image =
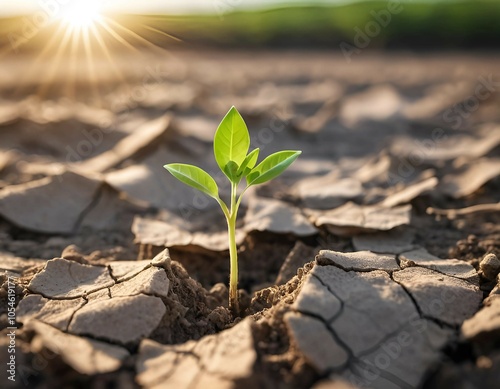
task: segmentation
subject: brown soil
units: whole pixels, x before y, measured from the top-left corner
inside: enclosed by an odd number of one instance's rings
[[[214,170],[210,139],[217,121],[228,105],[236,104],[249,124],[252,139],[260,139],[264,155],[282,148],[303,148],[303,164],[283,177],[249,195],[252,199],[277,198],[300,213],[309,224],[317,215],[304,205],[309,201],[349,201],[369,207],[418,181],[418,176],[432,168],[431,175],[441,183],[463,171],[458,168],[474,166],[478,160],[498,160],[499,143],[478,154],[414,163],[414,173],[392,185],[388,178],[402,158],[398,152],[409,154],[413,143],[427,140],[430,132],[440,125],[459,142],[469,142],[468,135],[494,143],[480,126],[499,122],[498,93],[492,93],[459,129],[452,129],[442,116],[446,109],[462,102],[474,91],[478,76],[497,72],[499,61],[495,56],[475,58],[465,52],[449,58],[429,55],[426,59],[396,53],[384,58],[367,56],[352,66],[326,53],[220,53],[220,58],[208,53],[180,52],[183,72],[175,68],[152,90],[148,100],[129,101],[129,108],[119,109],[111,103],[123,92],[111,93],[99,107],[91,98],[92,91],[82,84],[81,101],[60,102],[56,98],[65,81],[58,79],[47,97],[35,99],[36,82],[28,81],[22,87],[24,95],[11,101],[19,106],[16,120],[3,122],[0,110],[1,141],[0,156],[7,155],[5,165],[0,158],[0,189],[2,197],[18,184],[30,185],[40,179],[54,178],[54,186],[40,204],[35,203],[37,194],[21,199],[15,215],[0,206],[0,331],[7,329],[7,270],[20,279],[16,291],[16,305],[28,294],[28,282],[43,270],[45,261],[59,256],[83,265],[107,266],[115,262],[150,259],[165,249],[164,245],[139,242],[130,229],[135,216],[161,217],[162,211],[169,211],[189,234],[220,232],[209,207],[191,207],[192,216],[187,217],[176,203],[196,204],[193,195],[157,173],[157,157],[197,164]],[[283,315],[289,311],[313,265],[314,255],[322,249],[344,252],[357,252],[350,233],[344,233],[343,225],[317,224],[313,234],[300,234],[289,221],[278,231],[246,231],[243,243],[238,246],[242,315],[253,319],[252,334],[257,355],[253,378],[262,388],[309,388],[327,376],[317,371],[290,337]],[[172,265],[164,268],[170,283],[170,295],[160,297],[167,311],[148,338],[164,344],[177,345],[223,332],[238,325],[243,318],[231,318],[227,307],[228,251],[175,242],[169,246]],[[456,192],[439,185],[404,202],[412,205],[410,227],[416,233],[412,243],[443,259],[453,258],[470,263],[477,270],[484,254],[493,253],[500,257],[500,212],[476,212],[454,218],[427,214],[427,208],[459,209],[479,204],[494,204],[499,202],[500,182],[497,174],[465,195],[455,194],[467,187],[460,179]],[[65,160],[67,147],[74,151],[85,139],[81,135],[95,128],[98,107],[112,116],[119,128],[82,159],[84,163],[127,138],[134,129],[167,112],[174,119],[164,132],[103,171],[93,171],[102,180],[109,175],[125,172],[126,179],[106,182],[85,200],[70,229],[64,232],[48,231],[33,221],[56,214],[41,215],[38,210],[52,197],[64,207],[74,206],[50,170],[60,165],[75,168]],[[19,365],[31,367],[40,359],[48,360],[47,365],[30,373],[29,388],[136,388],[138,345],[126,345],[130,353],[116,372],[87,375],[76,372],[68,363],[37,343],[35,330],[18,330]],[[478,352],[474,341],[459,341],[447,346],[422,387],[460,387],[461,376],[483,388],[494,388],[494,382],[485,366],[498,366],[500,345],[496,342],[488,352]],[[361,192],[348,198],[322,192],[322,183],[312,200],[298,190],[297,184],[312,177],[324,177],[325,186],[350,177],[360,181]],[[302,244],[295,276],[280,286],[274,285],[287,256],[292,255],[298,241]],[[130,81],[140,87],[141,79],[136,75],[156,56],[130,60]],[[52,117],[46,105],[54,105],[62,114],[69,103],[75,118]],[[283,123],[286,130],[273,132],[269,148],[262,131],[274,123]],[[384,156],[390,159],[389,165],[377,173],[365,172]],[[20,61],[12,59],[4,65],[15,73]],[[482,289],[486,298],[493,287],[481,279]],[[376,231],[356,225],[355,235]],[[458,92],[453,89],[460,81],[468,87]],[[64,212],[57,213],[63,222],[71,224]],[[11,85],[0,85],[0,92],[10,92]],[[169,103],[169,87],[178,91]],[[450,103],[436,111],[444,99]],[[87,111],[78,116],[81,103]],[[379,111],[369,107],[380,102]],[[248,210],[244,203],[241,220]],[[318,207],[319,214],[329,209]],[[150,178],[143,171],[153,172]]]

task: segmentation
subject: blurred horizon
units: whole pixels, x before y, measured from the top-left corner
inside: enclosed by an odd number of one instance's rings
[[[51,93],[54,97],[63,89],[65,95],[74,96],[87,83],[94,89],[104,89],[103,74],[113,73],[109,77],[125,80],[126,69],[132,58],[140,62],[152,58],[167,60],[175,49],[194,52],[218,49],[243,52],[317,49],[329,54],[342,56],[348,64],[371,52],[386,55],[391,50],[403,52],[435,52],[442,55],[447,51],[497,52],[500,33],[500,3],[485,0],[398,1],[367,0],[361,1],[314,1],[305,5],[300,1],[272,1],[263,9],[243,10],[244,6],[262,4],[262,0],[222,0],[209,3],[224,6],[213,13],[135,15],[125,12],[130,1],[122,2],[121,13],[107,13],[100,5],[107,4],[108,9],[118,2],[114,0],[24,0],[17,3],[17,7],[36,4],[45,6],[33,14],[0,18],[0,55],[4,69],[24,69],[16,80],[17,95],[22,95],[34,85],[42,84],[39,94]],[[1,9],[1,14],[16,7],[11,4]],[[137,54],[147,52],[153,55],[140,58]],[[189,7],[194,7],[200,2],[193,2]],[[159,2],[148,3],[150,7]]]
[[[367,48],[371,50],[402,48],[409,49],[498,49],[498,37],[500,33],[500,2],[481,0],[397,1],[363,0],[359,1],[345,0],[302,2],[304,1],[218,0],[207,2],[196,1],[188,3],[152,1],[140,4],[130,1],[104,0],[24,0],[5,4],[0,11],[0,49],[29,52],[38,50],[53,40],[65,40],[68,35],[87,36],[88,44],[96,46],[105,45],[144,47],[153,45],[164,48],[222,47],[263,48],[322,48],[355,50]],[[15,15],[21,9],[25,10],[25,14]],[[143,13],[134,14],[134,9]]]
[[[333,6],[367,2],[375,2],[379,0],[314,0],[310,1],[298,0],[214,0],[210,1],[198,0],[192,0],[188,2],[157,0],[148,0],[148,2],[138,2],[131,0],[99,0],[102,12],[125,14],[147,15],[151,14],[164,15],[216,14],[226,10],[238,11],[257,10],[264,10],[284,7]],[[17,0],[2,5],[0,9],[0,17],[24,16],[59,5],[64,6],[79,0]],[[401,3],[449,3],[474,2],[474,0],[397,0]],[[488,2],[495,2],[495,0],[484,0]]]
[[[497,50],[500,33],[500,2],[461,0],[419,1],[385,1],[375,0],[353,1],[314,1],[310,3],[299,1],[273,1],[263,8],[244,10],[244,6],[262,4],[262,0],[222,0],[209,3],[221,5],[211,13],[165,13],[156,15],[148,13],[134,15],[126,10],[131,1],[123,2],[121,12],[113,14],[106,12],[116,6],[116,0],[105,1],[106,8],[102,9],[100,0],[79,1],[75,0],[24,0],[16,5],[6,4],[0,12],[0,54],[54,51],[48,47],[53,44],[60,47],[72,37],[83,44],[71,44],[75,53],[86,49],[85,45],[95,48],[94,57],[101,51],[107,56],[107,51],[99,49],[104,45],[115,51],[132,48],[158,47],[163,49],[194,48],[269,48],[273,49],[314,48],[333,50],[344,53],[357,53],[361,50],[401,49],[405,50],[478,49]],[[23,16],[7,16],[8,11],[34,3],[51,6]],[[200,2],[193,2],[190,6],[194,10]],[[166,2],[165,7],[177,3]],[[159,3],[154,0],[148,7]],[[65,8],[58,2],[65,2]]]

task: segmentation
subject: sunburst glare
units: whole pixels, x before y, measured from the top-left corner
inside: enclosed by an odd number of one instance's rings
[[[80,29],[85,28],[89,28],[101,19],[101,1],[97,0],[74,0],[66,6],[62,11],[62,21],[69,25],[70,27]]]
[[[22,94],[24,89],[36,84],[37,88],[36,94],[42,98],[56,91],[60,91],[67,98],[77,98],[78,88],[83,85],[91,90],[96,101],[100,100],[101,89],[106,88],[108,78],[117,78],[127,89],[129,82],[122,72],[125,66],[121,66],[121,58],[125,57],[124,50],[136,54],[149,49],[163,56],[168,50],[165,46],[164,36],[176,41],[180,40],[159,28],[148,25],[155,22],[153,17],[133,16],[111,13],[109,5],[103,0],[72,0],[63,2],[48,14],[43,24],[33,26],[33,34],[25,38],[23,29],[16,33],[19,37],[16,45],[0,48],[0,59],[13,50],[26,47],[30,50],[39,49],[33,59],[32,64],[25,70],[22,82],[17,83],[16,94]],[[103,73],[104,63],[110,64],[111,73]]]

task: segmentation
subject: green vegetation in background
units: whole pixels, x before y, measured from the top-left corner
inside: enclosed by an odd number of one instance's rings
[[[320,46],[338,44],[343,41],[351,43],[356,33],[354,28],[358,27],[363,30],[368,22],[375,20],[373,13],[386,9],[389,2],[371,1],[337,6],[321,6],[281,8],[264,11],[236,12],[215,15],[145,17],[149,25],[178,36],[186,43],[201,43],[228,46],[284,46],[313,45]],[[447,46],[451,47],[474,46],[497,46],[500,35],[500,2],[480,1],[466,1],[462,2],[425,2],[415,3],[401,2],[402,12],[391,15],[391,20],[372,40],[381,46]]]
[[[369,22],[377,22],[373,14],[387,9],[389,3],[378,0],[332,6],[307,6],[280,8],[259,11],[231,12],[209,15],[188,15],[184,16],[166,15],[115,15],[111,17],[158,46],[190,48],[202,45],[225,47],[314,47],[337,48],[343,42],[354,45],[357,27],[364,32]],[[421,48],[425,49],[460,48],[499,48],[500,28],[500,1],[476,0],[478,1],[418,2],[401,2],[402,11],[391,15],[391,21],[385,26],[380,26],[380,31],[370,38],[370,48]],[[21,33],[29,16],[19,18],[0,19],[0,46],[10,45],[8,36],[14,32]],[[23,45],[22,52],[36,51],[53,37],[55,28],[45,28],[38,33],[34,39],[29,39],[29,45]],[[108,36],[107,43],[117,49],[124,49],[123,45],[118,44],[115,39]],[[123,35],[132,44],[138,46],[144,44],[128,35]],[[171,39],[158,31],[173,35],[181,40]]]

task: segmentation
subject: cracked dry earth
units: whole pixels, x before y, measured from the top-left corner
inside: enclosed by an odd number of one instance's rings
[[[298,274],[282,286],[263,289],[256,294],[248,309],[246,318],[233,322],[228,311],[217,299],[217,293],[209,293],[188,276],[180,264],[171,260],[167,249],[153,259],[134,262],[116,261],[105,265],[89,265],[62,258],[49,260],[42,270],[31,277],[26,287],[28,292],[17,307],[18,320],[24,324],[22,338],[31,340],[33,354],[25,353],[22,357],[34,364],[38,354],[48,356],[48,365],[65,364],[77,373],[87,375],[103,375],[118,370],[131,381],[136,370],[136,382],[145,388],[241,388],[312,385],[316,388],[332,387],[411,388],[419,387],[443,357],[443,347],[457,340],[463,323],[462,336],[473,337],[484,332],[484,328],[475,328],[472,317],[477,311],[483,298],[477,272],[470,264],[438,259],[426,260],[424,248],[397,255],[377,254],[369,251],[341,252],[321,250],[315,260],[298,269]],[[289,365],[286,373],[271,375],[269,370]],[[277,348],[268,341],[280,337]]]
[[[102,106],[95,106],[83,82],[79,101],[58,100],[56,92],[44,100],[36,96],[36,80],[25,86],[26,96],[0,102],[0,367],[7,363],[7,293],[15,293],[17,382],[8,381],[0,368],[0,387],[46,389],[227,388],[332,389],[355,388],[497,389],[500,381],[500,233],[499,192],[500,98],[494,91],[472,112],[463,112],[480,81],[496,80],[500,62],[495,56],[415,56],[393,53],[383,57],[367,56],[347,66],[343,58],[325,53],[225,53],[177,52],[168,57],[126,58],[123,69],[132,84],[142,82],[145,63],[155,65],[159,82],[148,86],[144,100],[134,102],[105,71],[99,75],[104,89]],[[201,166],[211,173],[218,169],[211,155],[213,133],[222,116],[233,103],[242,113],[263,156],[280,149],[302,149],[302,156],[277,180],[247,192],[237,221],[242,318],[232,319],[227,308],[228,247],[226,229],[218,207],[171,178],[162,167],[167,162],[184,162]],[[13,74],[7,79],[0,76],[0,92],[10,93],[24,64],[6,61]],[[85,155],[75,155],[83,143],[97,138],[102,121],[114,124]],[[463,113],[458,126],[445,120],[451,109]],[[16,286],[8,291],[8,276],[15,278]]]

